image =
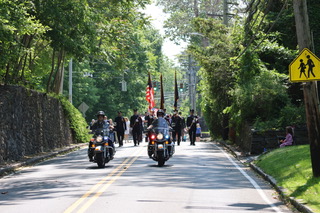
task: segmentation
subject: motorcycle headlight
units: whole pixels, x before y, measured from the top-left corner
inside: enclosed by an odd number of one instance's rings
[[[151,139],[153,140],[157,137],[155,135],[151,135]]]
[[[96,139],[97,142],[101,142],[103,140],[102,136],[98,136]]]
[[[104,140],[107,141],[108,141],[108,137],[106,136],[104,136]]]
[[[159,133],[157,136],[158,141],[159,140],[162,140],[163,138],[163,134]]]
[[[169,139],[169,135],[167,135],[166,134],[165,139]]]

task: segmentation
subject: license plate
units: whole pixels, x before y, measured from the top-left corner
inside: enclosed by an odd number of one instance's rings
[[[164,149],[163,144],[158,144],[158,149],[163,149],[163,147]]]

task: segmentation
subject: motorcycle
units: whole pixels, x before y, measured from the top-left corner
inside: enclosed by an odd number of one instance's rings
[[[93,154],[91,161],[97,164],[99,168],[104,168],[106,163],[107,163],[114,158],[115,151],[114,149],[113,142],[110,136],[113,133],[108,129],[98,129],[94,132],[94,136],[91,138],[90,142],[90,147],[88,151],[88,152]]]
[[[159,118],[155,120],[152,124],[150,129],[148,129],[148,135],[149,139],[148,152],[149,157],[158,162],[158,166],[163,166],[167,160],[169,160],[172,155],[174,154],[175,150],[174,142],[171,141],[170,132],[170,128],[167,122],[164,118],[160,117]]]

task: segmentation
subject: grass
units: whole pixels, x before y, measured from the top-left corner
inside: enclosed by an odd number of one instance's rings
[[[277,149],[273,151],[261,156],[256,162],[257,166],[261,168],[264,172],[270,175],[276,179],[278,185],[286,189],[287,189],[287,195],[291,197],[295,197],[297,199],[303,200],[303,203],[310,207],[314,212],[320,212],[320,178],[314,178],[312,174],[311,161],[310,156],[309,145],[302,145],[300,146],[294,146]]]

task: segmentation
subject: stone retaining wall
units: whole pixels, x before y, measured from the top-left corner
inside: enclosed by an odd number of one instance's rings
[[[234,143],[239,146],[242,151],[247,154],[260,154],[266,150],[269,150],[279,148],[278,139],[280,137],[285,137],[285,129],[282,131],[271,130],[269,131],[263,131],[263,132],[251,130],[250,124],[243,124],[241,129],[237,135],[235,130],[231,128],[229,132],[229,139]],[[308,132],[306,126],[299,126],[294,128],[294,145],[309,144],[308,137]]]
[[[45,94],[30,90],[17,86],[6,86],[0,85],[0,163],[4,163],[5,161],[18,160],[26,156],[48,151],[68,145],[75,142],[73,139],[72,132],[69,127],[69,123],[64,114],[64,111],[59,100],[49,97]]]

